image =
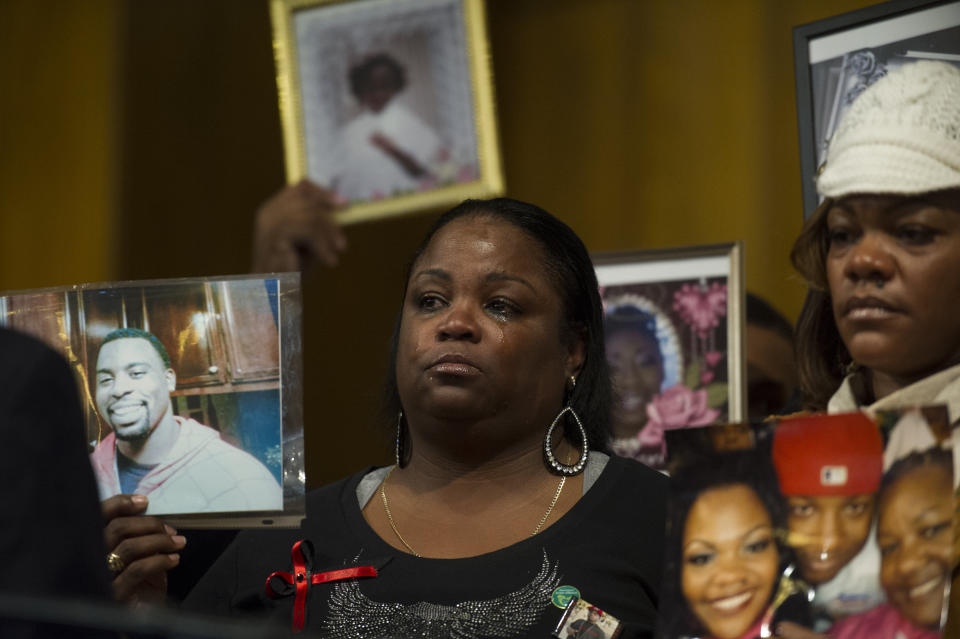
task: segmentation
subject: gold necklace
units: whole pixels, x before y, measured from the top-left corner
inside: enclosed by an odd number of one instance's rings
[[[415,551],[410,545],[402,536],[397,527],[389,507],[385,489],[386,482],[395,467],[393,467],[388,472],[380,486],[380,497],[391,528],[399,540],[410,553],[421,559],[422,555]],[[559,498],[565,484],[566,476],[562,476],[554,495],[548,507],[538,523],[530,535],[532,537],[538,534],[554,508]]]
[[[419,558],[423,557],[411,547],[401,535],[396,525],[391,513],[385,491],[385,483],[395,467],[394,465],[388,472],[380,486],[380,496],[391,527],[397,537],[406,549],[412,554]]]

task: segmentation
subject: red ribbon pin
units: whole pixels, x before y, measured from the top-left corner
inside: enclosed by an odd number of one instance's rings
[[[313,557],[313,550],[311,542],[301,539],[292,546],[293,573],[278,571],[268,576],[265,586],[266,595],[273,600],[295,594],[292,629],[296,633],[303,629],[305,622],[305,604],[310,585],[318,584],[360,577],[377,577],[378,571],[372,566],[361,566],[311,574],[310,567]]]

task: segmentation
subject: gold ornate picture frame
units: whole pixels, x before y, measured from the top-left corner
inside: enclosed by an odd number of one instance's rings
[[[483,0],[271,0],[270,6],[287,179],[291,184],[305,177],[333,191],[348,204],[337,216],[340,223],[352,223],[448,206],[470,197],[491,197],[504,191],[496,122]]]

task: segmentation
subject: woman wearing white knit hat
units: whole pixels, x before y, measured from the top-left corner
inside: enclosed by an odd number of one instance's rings
[[[832,139],[816,185],[824,200],[805,226],[791,253],[793,264],[808,282],[809,290],[797,324],[796,345],[801,384],[811,409],[841,412],[864,408],[879,409],[925,404],[947,404],[952,425],[960,425],[960,70],[946,63],[925,61],[909,64],[890,72],[858,97],[843,118]],[[935,636],[940,620],[911,616],[887,587],[887,574],[893,567],[885,551],[880,575],[892,607],[903,623],[903,636]],[[928,560],[916,576],[917,597],[934,593],[941,605],[956,557],[950,562]],[[949,521],[917,532],[926,541],[952,540]],[[952,603],[949,626],[960,630],[960,600]],[[797,629],[786,628],[785,637]],[[948,629],[943,636],[957,636]]]

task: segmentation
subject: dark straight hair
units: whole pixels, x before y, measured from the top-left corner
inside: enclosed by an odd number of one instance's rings
[[[596,275],[588,252],[582,241],[570,227],[540,207],[510,198],[497,198],[486,200],[467,200],[445,213],[433,224],[406,267],[401,307],[406,294],[412,269],[438,231],[454,220],[466,217],[487,218],[503,221],[517,227],[541,247],[545,260],[543,265],[561,301],[561,334],[568,344],[579,338],[584,340],[585,356],[575,387],[568,397],[569,405],[576,411],[586,429],[590,449],[606,451],[611,427],[612,389],[605,353],[603,313]],[[396,320],[390,343],[384,402],[385,418],[394,426],[401,406],[396,377],[397,354],[402,308]],[[569,421],[565,425],[565,433],[570,443],[579,444],[580,435]]]
[[[800,384],[807,407],[814,410],[825,410],[829,399],[843,381],[845,368],[851,363],[851,357],[839,333],[834,318],[826,271],[826,258],[829,247],[827,221],[827,214],[833,203],[830,198],[826,198],[804,226],[792,248],[790,256],[793,267],[806,279],[808,291],[794,330],[794,346]]]
[[[154,334],[142,329],[136,328],[120,328],[112,331],[108,334],[101,343],[99,349],[108,343],[120,339],[144,339],[153,347],[167,369],[172,367],[171,360],[165,347]]]

